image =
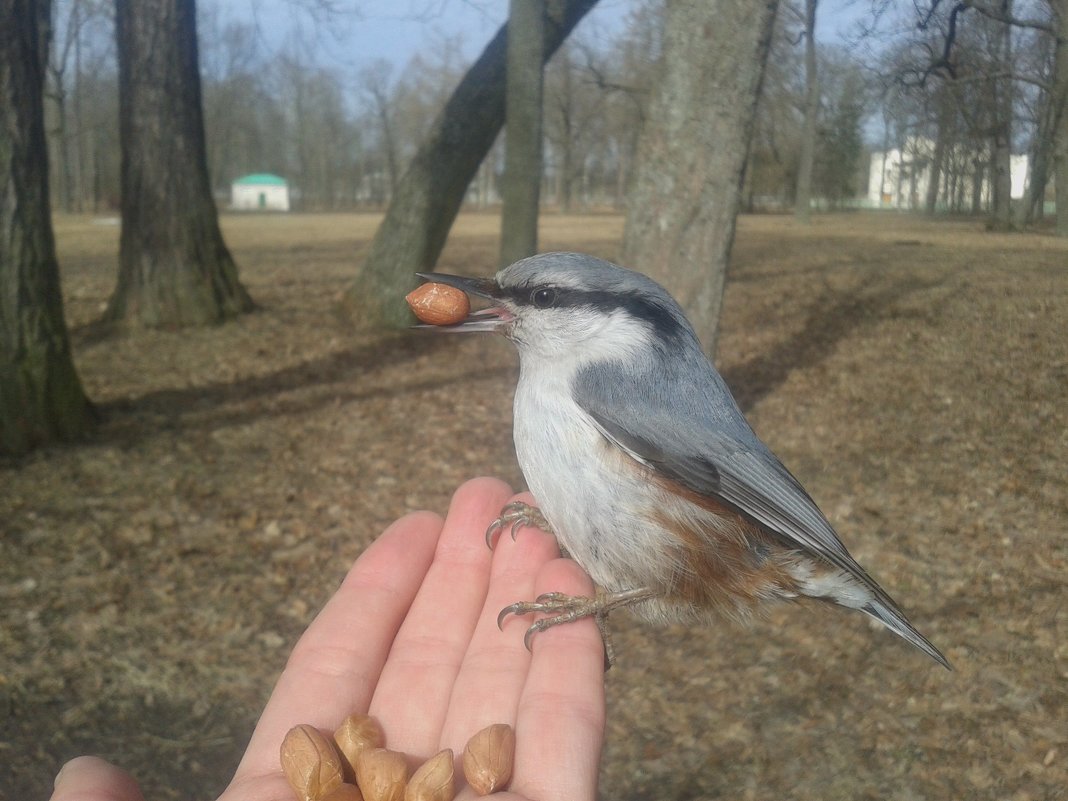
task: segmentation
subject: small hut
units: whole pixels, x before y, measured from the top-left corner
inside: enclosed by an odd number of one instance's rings
[[[235,180],[231,187],[231,208],[235,210],[250,211],[290,211],[289,189],[286,180],[274,174],[259,173],[247,175]]]

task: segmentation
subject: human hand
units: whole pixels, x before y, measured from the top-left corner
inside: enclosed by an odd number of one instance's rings
[[[492,552],[486,548],[483,533],[510,497],[511,489],[495,479],[474,479],[456,491],[445,520],[426,512],[410,514],[391,525],[359,558],[336,593],[299,640],[258,723],[234,777],[219,801],[294,801],[279,767],[279,747],[288,728],[305,722],[330,732],[351,712],[366,712],[381,722],[389,746],[421,762],[445,747],[459,754],[470,735],[492,723],[510,723],[516,731],[515,765],[509,791],[493,796],[501,801],[528,799],[572,801],[595,798],[605,718],[602,644],[596,626],[590,618],[550,629],[533,637],[531,654],[522,643],[530,620],[508,616],[500,632],[495,619],[503,607],[550,590],[590,596],[594,586],[575,563],[561,558],[551,535],[526,527],[514,542],[505,532]],[[133,778],[100,759],[80,756],[61,769],[51,801],[144,801]],[[473,798],[471,788],[461,787],[457,799]]]

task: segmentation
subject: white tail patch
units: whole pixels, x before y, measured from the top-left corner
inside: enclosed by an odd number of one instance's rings
[[[801,594],[811,597],[831,600],[848,608],[861,609],[873,599],[872,592],[843,570],[815,564],[809,561],[798,561],[785,566],[791,576],[798,584]]]

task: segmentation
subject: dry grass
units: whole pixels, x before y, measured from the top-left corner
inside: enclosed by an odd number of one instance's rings
[[[821,503],[853,550],[956,664],[948,674],[853,614],[786,606],[749,629],[651,630],[620,616],[616,644],[623,657],[609,675],[610,721],[602,784],[604,798],[1063,799],[1068,782],[1068,482],[1064,465],[1068,442],[1068,243],[1040,235],[992,235],[969,221],[935,223],[900,215],[819,216],[809,229],[777,216],[741,219],[718,361],[756,426]],[[153,799],[208,797],[222,789],[292,643],[360,550],[392,519],[414,507],[444,510],[453,487],[471,475],[490,473],[521,483],[510,444],[510,396],[516,360],[505,342],[356,336],[327,313],[367,247],[376,216],[225,217],[225,233],[262,311],[219,329],[97,340],[91,326],[113,283],[118,229],[83,219],[59,219],[57,234],[78,367],[105,420],[92,441],[0,466],[0,779],[0,798],[45,798],[59,763],[76,753],[99,752],[131,768]],[[542,245],[618,257],[619,217],[548,217]],[[471,274],[492,270],[496,217],[461,217],[441,267]]]

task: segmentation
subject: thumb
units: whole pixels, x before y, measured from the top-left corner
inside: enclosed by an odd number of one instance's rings
[[[54,781],[54,791],[49,801],[144,801],[141,791],[134,779],[126,772],[97,757],[83,756],[69,761],[61,768]]]

